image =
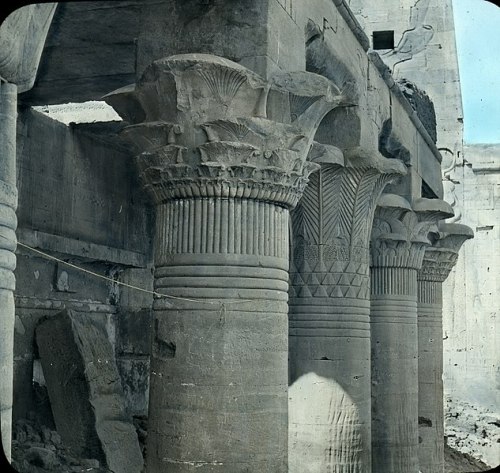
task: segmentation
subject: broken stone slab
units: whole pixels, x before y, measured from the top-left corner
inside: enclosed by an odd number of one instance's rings
[[[126,413],[122,387],[115,361],[113,349],[107,337],[104,326],[99,326],[97,321],[87,314],[67,310],[42,321],[36,330],[36,339],[57,430],[65,444],[73,455],[83,458],[95,458],[112,471],[123,473],[139,473],[144,465],[136,432],[131,420]]]

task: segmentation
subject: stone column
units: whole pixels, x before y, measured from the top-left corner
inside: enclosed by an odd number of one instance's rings
[[[417,272],[421,267],[425,249],[430,243],[427,237],[430,225],[435,224],[438,219],[454,215],[447,203],[438,200],[418,199],[413,208],[420,214],[413,212],[409,202],[397,195],[385,194],[379,199],[371,237],[371,322],[372,442],[372,473],[418,473],[418,352],[417,329]]]
[[[345,156],[332,146],[320,146],[320,156],[314,159],[321,163],[321,170],[314,174],[296,209],[292,214],[293,230],[293,249],[291,274],[290,303],[289,472],[294,473],[352,472],[367,473],[371,471],[371,429],[369,255],[369,241],[376,201],[387,183],[405,170],[402,163],[394,159],[389,160],[374,153],[368,158],[360,149]]]
[[[140,175],[156,206],[155,290],[174,298],[155,300],[150,390],[147,472],[262,472],[287,473],[287,431],[288,281],[289,249],[288,230],[289,210],[295,206],[306,185],[310,172],[319,166],[305,162],[317,127],[323,116],[340,102],[340,93],[326,78],[308,73],[283,74],[268,82],[235,63],[212,55],[180,55],[157,61],[147,69],[133,92],[130,87],[107,97],[108,101],[133,124],[124,131],[138,147]]]
[[[0,381],[0,408],[2,443],[6,455],[10,460],[11,442],[11,428],[13,395],[12,391],[13,381],[13,349],[15,312],[14,297],[15,281],[14,270],[16,266],[15,252],[17,241],[15,232],[17,225],[16,211],[17,205],[16,166],[16,131],[17,109],[17,85],[0,81]]]
[[[422,269],[418,273],[418,367],[419,401],[418,405],[419,431],[419,464],[421,473],[444,473],[444,425],[443,402],[443,338],[442,315],[442,284],[449,274],[456,263],[459,250],[465,241],[473,237],[473,232],[468,226],[457,224],[440,224],[438,233],[434,234],[434,242],[432,247],[427,249],[424,256]]]

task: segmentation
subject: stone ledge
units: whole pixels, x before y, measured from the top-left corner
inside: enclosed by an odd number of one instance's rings
[[[17,235],[20,242],[38,249],[81,257],[87,260],[96,260],[140,268],[144,268],[148,266],[148,259],[145,254],[136,252],[83,241],[30,229],[21,228],[17,230]]]

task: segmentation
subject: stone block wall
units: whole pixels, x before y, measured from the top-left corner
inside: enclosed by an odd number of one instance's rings
[[[148,203],[138,190],[132,161],[124,147],[109,141],[108,127],[114,130],[118,123],[104,123],[67,126],[31,109],[20,112],[18,123],[18,186],[20,195],[17,260],[16,318],[14,348],[14,398],[14,420],[26,417],[30,411],[36,411],[47,425],[52,424],[50,408],[44,389],[39,386],[45,381],[36,373],[37,383],[33,382],[38,356],[34,335],[35,328],[42,318],[56,314],[65,308],[86,314],[105,327],[109,340],[114,348],[128,408],[131,415],[145,415],[147,411],[147,386],[149,355],[148,317],[152,299],[151,295],[121,286],[103,277],[152,290],[152,275],[148,265],[151,252],[150,230],[152,218]],[[80,270],[44,256],[27,248],[23,244],[77,266]]]
[[[499,182],[500,164],[500,144],[482,145],[465,145],[464,161],[451,172],[449,184],[450,200],[455,200],[455,210],[460,219],[474,230],[475,238],[461,253],[456,267],[444,285],[443,315],[445,411],[445,433],[451,446],[479,458],[492,467],[500,464],[498,444],[500,437],[500,413],[498,407],[498,366],[499,312],[498,295],[500,291],[500,280],[498,276],[498,268],[500,264],[500,234],[499,230],[500,214],[500,186]]]

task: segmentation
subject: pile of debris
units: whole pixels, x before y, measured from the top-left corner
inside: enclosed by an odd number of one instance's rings
[[[465,453],[460,452],[445,444],[445,466],[444,473],[467,473],[491,471],[488,466],[479,460]]]
[[[57,432],[40,424],[35,414],[30,412],[27,419],[18,420],[13,427],[12,456],[12,466],[20,473],[74,473],[78,472],[107,473],[111,471],[106,468],[102,467],[97,459],[84,459],[78,458],[72,454],[71,450],[63,445],[61,438]]]

